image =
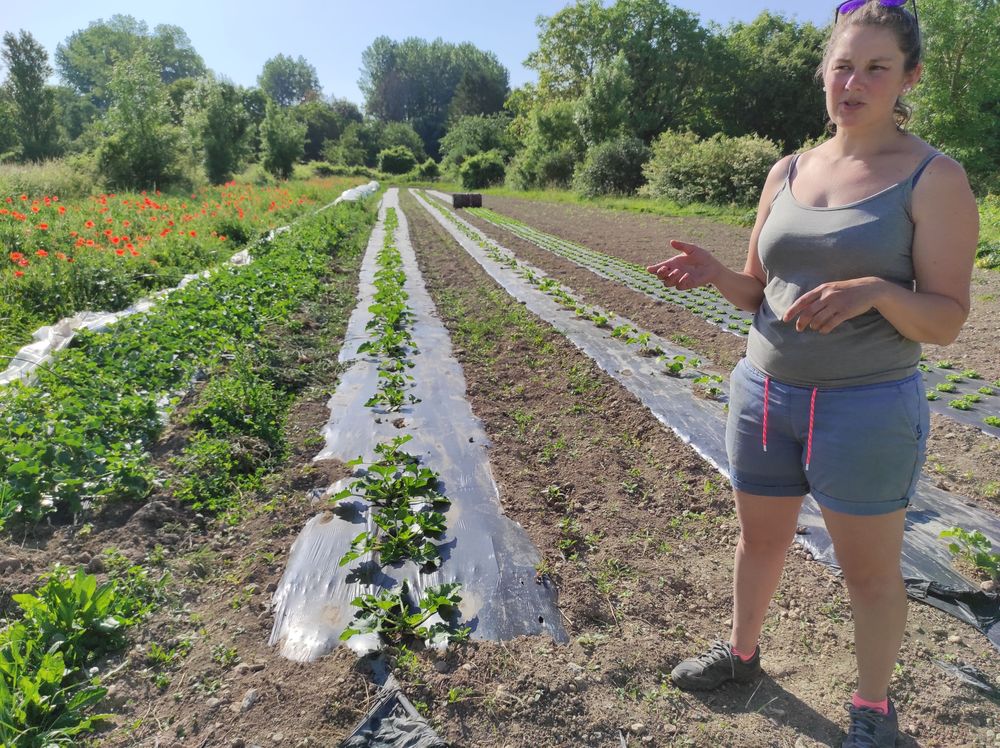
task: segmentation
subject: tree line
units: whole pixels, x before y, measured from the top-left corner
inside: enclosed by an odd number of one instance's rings
[[[213,182],[224,181],[255,160],[277,176],[288,176],[295,161],[328,162],[332,168],[369,169],[431,177],[441,170],[473,187],[503,181],[515,187],[573,186],[586,194],[635,192],[721,202],[750,202],[770,163],[781,154],[814,143],[825,135],[825,109],[817,74],[828,29],[765,11],[751,22],[719,26],[661,0],[577,0],[552,16],[538,18],[538,45],[526,61],[538,80],[511,91],[508,72],[492,52],[438,40],[376,38],[363,53],[361,71],[362,105],[323,95],[314,67],[302,57],[276,56],[265,63],[254,87],[242,87],[210,72],[182,29],[168,24],[152,28],[130,16],[117,15],[76,32],[56,47],[53,68],[43,47],[26,31],[4,34],[0,55],[8,72],[0,91],[0,161],[31,161],[65,156],[95,170],[109,186],[147,186],[189,181],[196,170]],[[916,112],[911,129],[962,161],[980,192],[1000,186],[1000,4],[993,0],[921,0],[920,13],[926,60],[924,78],[910,98]],[[60,85],[46,82],[57,71]]]

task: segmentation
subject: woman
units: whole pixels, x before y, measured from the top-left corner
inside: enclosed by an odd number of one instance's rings
[[[918,364],[921,342],[947,345],[956,338],[968,314],[971,273],[978,232],[978,209],[962,167],[903,129],[910,110],[899,100],[921,77],[920,38],[916,18],[897,0],[853,0],[839,6],[820,70],[834,136],[810,151],[781,159],[766,178],[743,272],[730,271],[703,248],[672,240],[681,254],[647,268],[668,285],[684,290],[711,283],[737,307],[757,312],[746,355],[732,374],[726,445],[741,531],[735,558],[734,609],[731,639],[676,667],[671,679],[683,689],[712,689],[730,680],[748,681],[760,675],[758,637],[795,530],[802,497],[808,492],[819,502],[849,593],[854,616],[858,684],[849,707],[851,724],[844,746],[894,745],[898,719],[886,692],[906,624],[907,600],[899,566],[906,508],[924,459],[929,416]]]

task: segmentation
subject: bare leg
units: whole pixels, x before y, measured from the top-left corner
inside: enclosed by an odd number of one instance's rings
[[[735,491],[736,506],[742,532],[735,553],[733,626],[730,642],[739,652],[750,653],[756,647],[767,609],[781,576],[787,550],[793,538],[802,498],[758,496]]]
[[[901,510],[890,514],[874,516],[854,516],[823,509],[824,520],[833,541],[837,559],[843,571],[852,606],[855,628],[854,636],[859,678],[858,693],[864,700],[881,701],[887,697],[888,687],[904,633],[907,616],[907,599],[900,569],[900,561],[905,511]]]

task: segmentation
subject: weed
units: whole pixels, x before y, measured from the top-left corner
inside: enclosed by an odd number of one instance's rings
[[[212,646],[211,655],[213,661],[221,665],[225,668],[230,668],[241,660],[235,647],[228,647],[221,643]]]

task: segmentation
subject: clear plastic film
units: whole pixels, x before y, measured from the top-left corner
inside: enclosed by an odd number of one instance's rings
[[[339,561],[359,532],[374,530],[368,506],[362,500],[344,500],[309,520],[292,546],[284,575],[273,597],[275,620],[270,642],[279,645],[283,656],[299,661],[310,661],[337,647],[340,635],[355,614],[350,602],[360,594],[391,588],[407,580],[410,591],[419,598],[427,587],[448,582],[461,583],[460,624],[471,627],[473,638],[500,640],[523,635],[547,634],[558,641],[566,641],[552,585],[534,571],[541,558],[523,529],[504,515],[489,464],[487,438],[466,397],[462,369],[453,356],[447,331],[436,317],[432,301],[424,288],[409,239],[405,215],[398,209],[398,192],[387,191],[359,275],[359,302],[349,320],[340,360],[348,366],[329,402],[331,417],[324,431],[327,443],[316,459],[373,459],[375,445],[405,434],[413,438],[403,448],[439,474],[439,491],[452,501],[444,511],[448,528],[440,541],[442,564],[427,574],[411,562],[382,567],[367,556],[341,567]],[[412,336],[419,353],[412,355],[413,394],[420,399],[391,414],[363,405],[377,387],[377,360],[354,353],[369,338],[366,331],[374,289],[375,255],[383,243],[385,209],[395,207],[399,222],[395,243],[403,259],[409,305],[414,313]],[[354,636],[346,644],[361,654],[380,646],[374,637]],[[334,494],[354,479],[346,479],[327,489],[324,498]]]

